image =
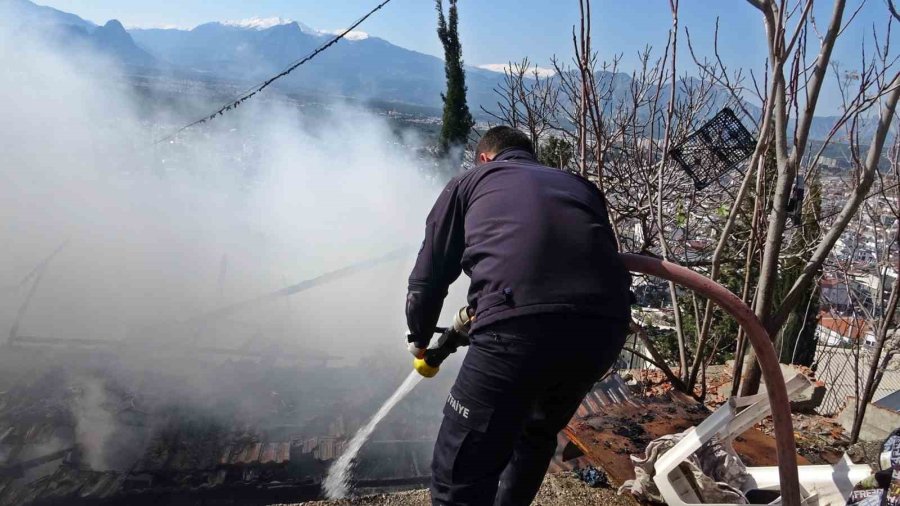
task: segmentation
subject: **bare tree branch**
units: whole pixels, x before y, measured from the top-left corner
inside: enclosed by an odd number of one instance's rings
[[[895,6],[893,2],[893,0],[885,0],[887,4],[889,10],[893,17],[899,21],[900,21],[900,13]]]
[[[770,332],[780,327],[787,318],[787,314],[806,289],[852,218],[858,211],[874,181],[887,135],[893,120],[900,92],[900,73],[897,73],[889,86],[890,92],[883,108],[877,129],[869,148],[862,177],[832,226],[819,244],[809,262],[805,265],[801,275],[794,283],[769,325]]]

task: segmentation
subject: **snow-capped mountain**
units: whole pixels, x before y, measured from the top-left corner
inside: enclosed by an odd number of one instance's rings
[[[223,21],[222,25],[239,28],[261,30],[269,29],[275,26],[290,24],[295,22],[294,20],[278,17],[271,17],[265,18],[257,17],[247,18],[248,19]],[[309,33],[315,33],[315,30],[301,23],[297,22],[301,29]]]
[[[62,50],[72,47],[90,47],[131,67],[176,70],[181,74],[206,79],[225,79],[232,82],[257,81],[283,69],[333,37],[336,30],[318,30],[294,20],[279,18],[256,18],[206,23],[191,29],[132,28],[127,31],[116,19],[99,26],[76,15],[34,4],[28,0],[0,0],[0,28],[41,33],[55,41]],[[361,31],[353,31],[342,41],[280,83],[283,90],[367,99],[391,100],[436,107],[440,106],[445,77],[442,59],[397,46]],[[468,76],[470,99],[474,105],[492,102],[491,91],[502,77],[499,73],[471,67]]]
[[[205,23],[190,30],[132,29],[130,34],[138,45],[159,60],[181,68],[232,79],[258,80],[281,70],[333,37],[334,32],[317,30],[296,21],[279,18],[253,18],[249,20]],[[296,90],[342,96],[400,101],[439,107],[444,84],[443,60],[432,56],[405,49],[363,32],[354,31],[338,44],[318,56],[315,61],[287,79],[283,85]],[[502,77],[495,72],[470,67],[469,80],[470,99],[477,104],[492,100],[491,91]]]

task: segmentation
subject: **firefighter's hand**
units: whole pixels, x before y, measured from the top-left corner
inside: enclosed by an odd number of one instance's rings
[[[408,350],[415,358],[419,359],[424,358],[426,348],[427,348],[430,340],[424,340],[418,337],[411,334],[412,333],[407,333],[408,346]]]

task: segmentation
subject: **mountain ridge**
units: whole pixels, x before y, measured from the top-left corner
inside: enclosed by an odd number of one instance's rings
[[[295,21],[264,28],[247,28],[220,22],[204,23],[192,29],[134,29],[129,32],[140,47],[161,60],[176,66],[192,68],[207,73],[238,75],[251,80],[258,80],[281,70],[304,55],[310,53],[335,35],[319,31],[312,33],[303,25]],[[382,38],[368,35],[364,37],[347,38],[317,57],[315,72],[301,72],[305,79],[291,81],[291,90],[307,92],[329,90],[331,94],[399,101],[435,107],[439,106],[444,83],[443,59],[397,46]],[[479,104],[493,100],[490,94],[503,75],[488,70],[467,67],[472,103]]]
[[[100,26],[77,15],[24,0],[0,0],[0,25],[43,33],[64,50],[73,47],[88,47],[129,67],[154,71],[172,72],[206,81],[211,79],[232,82],[257,82],[279,72],[333,37],[332,33],[316,30],[297,21],[279,18],[253,18],[237,21],[211,21],[192,28],[125,28],[118,20],[111,20]],[[317,57],[314,64],[300,69],[276,85],[281,91],[403,103],[431,108],[441,108],[445,81],[443,59],[398,46],[385,39],[358,32],[355,37],[348,37]],[[498,97],[494,90],[504,81],[504,73],[466,65],[469,104],[474,114],[485,117],[479,108],[496,109]],[[812,138],[823,139],[835,123],[835,116],[814,118]],[[621,92],[627,89],[632,76],[621,72],[614,74],[602,71],[597,73],[598,83],[613,79]],[[726,102],[727,95],[724,90],[716,100],[719,108]],[[758,106],[746,104],[752,112],[758,112]]]

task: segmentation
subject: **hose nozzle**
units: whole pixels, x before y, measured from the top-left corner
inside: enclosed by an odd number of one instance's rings
[[[431,378],[437,374],[444,360],[461,346],[468,346],[469,342],[468,332],[470,327],[471,319],[468,307],[463,307],[455,314],[452,326],[444,331],[441,336],[433,346],[425,350],[424,357],[414,359],[413,366],[415,370],[424,377]]]
[[[432,378],[439,372],[440,366],[433,367],[427,363],[424,358],[415,358],[413,364],[414,369],[422,376],[426,378]]]

